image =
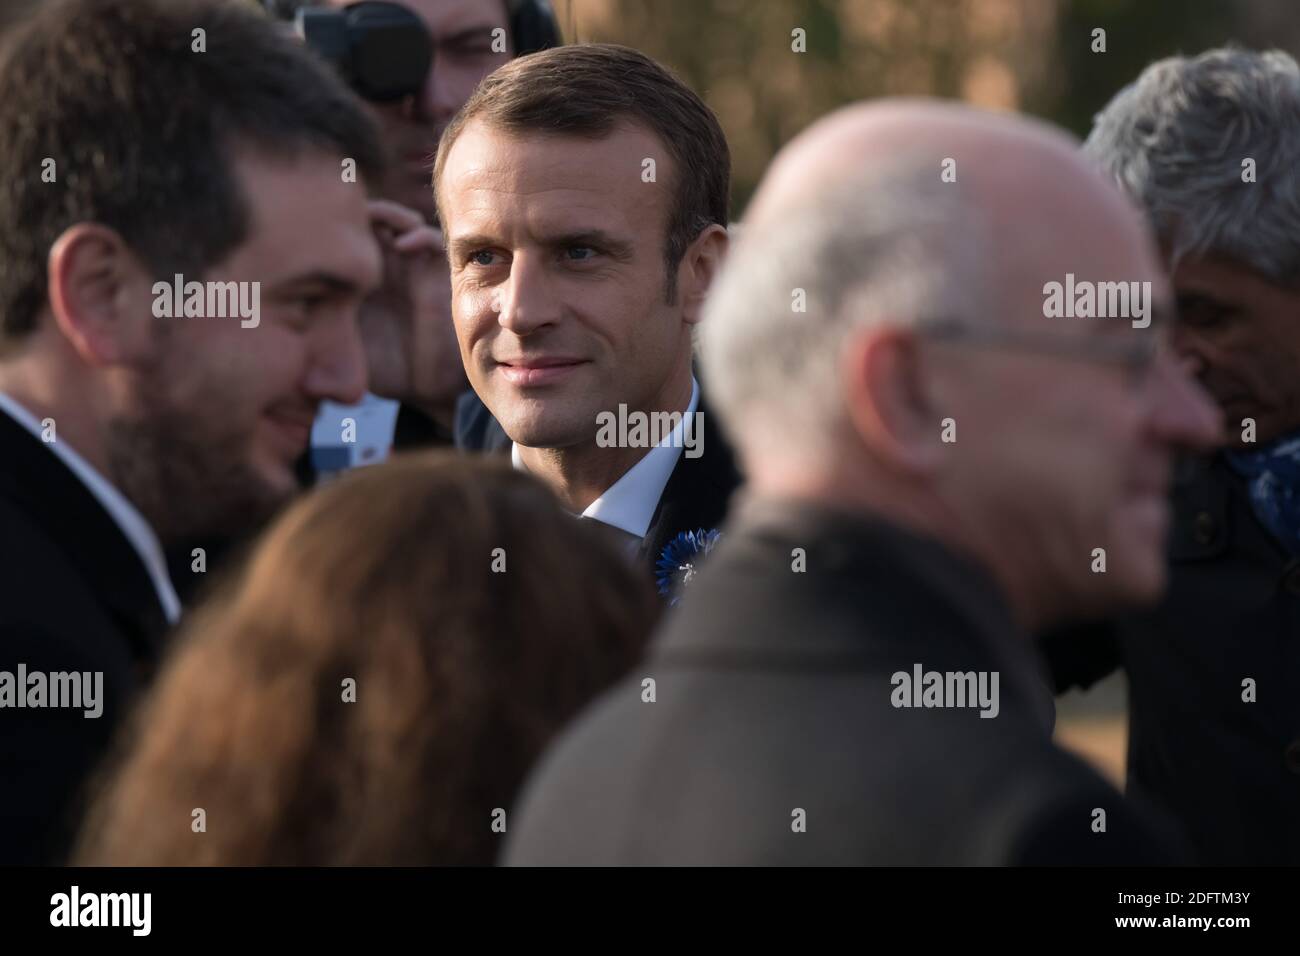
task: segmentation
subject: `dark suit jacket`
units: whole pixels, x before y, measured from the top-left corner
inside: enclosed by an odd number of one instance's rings
[[[1130,711],[1128,789],[1162,808],[1179,821],[1200,862],[1217,865],[1300,864],[1300,561],[1289,557],[1254,517],[1243,481],[1220,456],[1186,462],[1173,488],[1169,591],[1158,609],[1120,621],[1082,626],[1049,634],[1043,641],[1059,689],[1088,685],[1120,665],[1128,672]],[[1256,681],[1256,702],[1243,702],[1243,679]]]
[[[688,458],[684,449],[664,489],[638,553],[638,559],[653,570],[666,545],[681,532],[716,529],[723,523],[732,494],[742,482],[735,460],[718,418],[711,411],[702,392],[697,410],[702,413],[704,423],[702,453],[696,458]],[[468,451],[509,454],[512,442],[478,397],[470,391],[458,401],[456,425],[457,446]]]
[[[878,521],[798,504],[743,502],[698,579],[652,645],[649,657],[573,724],[543,758],[514,814],[504,860],[511,864],[990,864],[1166,861],[1170,852],[1148,823],[1095,773],[1051,744],[1053,706],[1027,638],[1019,634],[987,574],[937,545]],[[895,708],[893,674],[912,673],[915,663],[927,670],[999,672],[999,714],[982,719],[975,709]],[[1096,808],[1106,810],[1106,833],[1092,832]],[[646,678],[655,680],[655,702],[643,699]],[[803,554],[807,570],[793,570]]]
[[[490,452],[509,451],[512,441],[475,392],[468,390],[459,397],[456,404],[454,423],[454,442],[457,448],[469,451]]]
[[[81,482],[42,442],[0,411],[0,670],[16,673],[19,662],[30,672],[103,672],[103,712],[99,718],[85,718],[81,710],[0,708],[0,863],[61,863],[81,814],[80,792],[88,774],[101,758],[131,699],[155,669],[166,627],[163,610],[141,559],[113,520]]]

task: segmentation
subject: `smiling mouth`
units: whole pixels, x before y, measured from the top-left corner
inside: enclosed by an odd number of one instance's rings
[[[501,362],[496,366],[508,383],[519,387],[538,387],[557,383],[564,380],[581,366],[587,364],[587,360],[563,358],[548,358],[523,361],[517,363]]]

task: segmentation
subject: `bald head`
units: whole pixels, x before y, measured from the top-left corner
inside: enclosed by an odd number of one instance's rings
[[[780,429],[783,445],[793,429],[821,446],[836,441],[834,414],[840,395],[806,403],[789,418],[760,398],[778,381],[803,390],[790,359],[813,348],[806,377],[830,386],[833,344],[872,319],[905,325],[929,319],[1042,324],[1043,285],[1072,271],[1078,279],[1102,280],[1106,274],[1128,273],[1163,286],[1155,251],[1138,212],[1079,151],[1076,139],[1044,122],[929,100],[888,100],[846,107],[813,124],[778,154],[749,207],[731,265],[713,291],[711,309],[702,334],[708,350],[721,353],[715,375],[727,390],[735,381],[737,413],[753,420],[758,430]],[[793,323],[795,289],[816,300],[823,314]],[[829,315],[824,310],[854,307],[852,315]],[[770,345],[770,364],[756,354]],[[741,445],[748,429],[735,422]],[[756,434],[758,445],[773,442]],[[861,307],[876,299],[877,309]]]
[[[746,214],[746,222],[758,224],[794,203],[805,202],[836,183],[891,167],[900,150],[919,159],[929,157],[937,177],[944,159],[958,158],[972,165],[955,182],[994,187],[1000,182],[1018,183],[1016,177],[1039,166],[1057,166],[1102,183],[1102,178],[1093,174],[1078,154],[1078,143],[1064,131],[1034,119],[982,111],[945,101],[898,99],[856,104],[840,109],[813,124],[783,148],[772,163]]]
[[[1088,540],[1135,552],[1131,578],[1147,594],[1162,577],[1160,510],[1169,456],[1175,445],[1203,442],[1212,416],[1204,399],[1170,376],[1167,390],[1143,393],[1125,378],[1154,342],[1123,317],[1063,319],[1049,310],[1044,296],[1052,283],[1124,287],[1144,296],[1148,312],[1168,296],[1155,247],[1137,210],[1080,154],[1073,138],[1040,122],[937,102],[901,99],[845,108],[810,127],[777,156],[749,209],[737,245],[713,290],[701,331],[701,354],[713,395],[759,492],[791,493],[850,500],[925,528],[997,563],[1008,545],[1031,562],[1030,577],[1052,568],[1061,580],[1088,563]],[[1138,501],[1147,512],[1139,540],[1113,530],[1131,516],[1114,509]],[[1018,550],[1006,542],[1021,532],[1029,537]]]
[[[1079,150],[1079,142],[1060,129],[1031,118],[981,111],[950,102],[923,100],[886,100],[848,106],[815,123],[779,153],[744,217],[747,231],[758,232],[784,221],[850,182],[859,183],[866,193],[864,200],[895,187],[898,174],[916,171],[960,197],[960,203],[980,221],[988,244],[982,269],[999,297],[1027,288],[1032,297],[1041,295],[1042,275],[1059,276],[1061,262],[1083,258],[1081,244],[1088,236],[1105,236],[1105,243],[1124,242],[1114,258],[1155,255],[1138,213]],[[1004,308],[1024,298],[1012,293]]]

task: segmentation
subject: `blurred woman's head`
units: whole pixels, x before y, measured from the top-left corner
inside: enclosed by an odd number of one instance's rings
[[[294,504],[268,532],[236,579],[195,616],[134,721],[127,749],[89,819],[77,862],[114,865],[403,864],[491,863],[502,836],[492,828],[494,810],[509,810],[529,768],[556,730],[636,661],[659,608],[648,583],[610,541],[563,512],[540,484],[502,463],[432,453],[360,470]]]

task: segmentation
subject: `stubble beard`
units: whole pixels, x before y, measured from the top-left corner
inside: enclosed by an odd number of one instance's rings
[[[106,441],[111,480],[143,514],[165,546],[201,536],[242,537],[262,527],[292,494],[270,486],[247,461],[248,441],[223,423],[219,402],[202,417],[173,408],[157,381],[142,385],[131,410],[108,420]]]

